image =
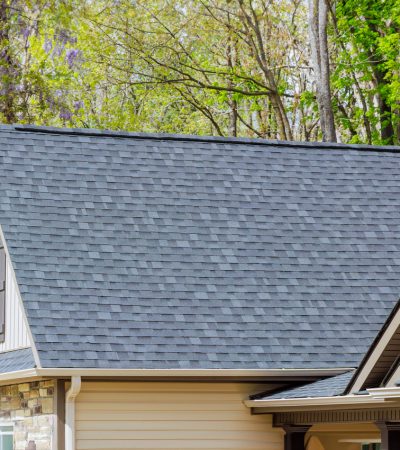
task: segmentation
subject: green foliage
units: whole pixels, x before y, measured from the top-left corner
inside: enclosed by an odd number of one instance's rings
[[[306,140],[321,139],[313,75],[310,67],[306,9],[303,0],[260,1],[226,0],[112,0],[0,0],[0,101],[0,120],[7,122],[17,121],[51,125],[198,134],[213,134]],[[400,136],[400,0],[337,0],[332,6],[329,34],[333,106],[339,139],[346,142],[397,143]]]
[[[351,141],[355,140],[377,144],[398,142],[400,137],[395,132],[399,125],[399,104],[400,94],[399,85],[400,63],[400,0],[387,0],[383,1],[369,0],[339,0],[336,6],[336,31],[334,41],[336,45],[335,68],[332,80],[337,93],[338,100],[344,106],[347,116],[345,120],[340,120],[346,130],[354,129],[356,136],[350,137]],[[385,129],[390,133],[387,137],[383,134]]]

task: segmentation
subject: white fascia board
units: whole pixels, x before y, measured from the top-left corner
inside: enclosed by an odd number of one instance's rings
[[[376,388],[371,388],[367,390],[373,398],[383,398],[387,399],[396,398],[400,398],[400,387],[396,386],[395,386],[390,387]]]
[[[248,400],[244,402],[246,406],[253,408],[274,408],[312,406],[334,406],[338,405],[349,406],[353,405],[355,406],[360,405],[382,403],[389,403],[392,401],[400,399],[400,387],[390,387],[388,388],[376,388],[367,390],[368,394],[366,395],[352,395],[329,397],[300,398],[280,399],[268,399]]]
[[[0,374],[0,382],[8,382],[8,381],[12,382],[12,381],[24,379],[38,377],[37,370],[33,368],[31,369],[26,369],[18,371],[3,373]]]
[[[56,377],[62,376],[101,377],[199,377],[275,377],[280,376],[289,377],[308,376],[312,377],[331,376],[338,375],[354,368],[316,369],[219,369],[111,369],[83,368],[38,368],[37,372],[39,376]]]
[[[0,382],[26,378],[41,377],[71,377],[75,376],[86,377],[117,378],[122,377],[143,378],[160,377],[164,378],[173,377],[189,378],[214,377],[238,377],[257,378],[264,377],[266,382],[269,377],[289,377],[308,376],[312,377],[325,376],[330,376],[348,371],[348,368],[336,369],[314,369],[310,370],[302,369],[273,369],[269,370],[257,369],[250,370],[234,369],[107,369],[85,368],[33,368],[19,371],[0,374]]]
[[[271,409],[292,407],[319,406],[338,406],[342,405],[344,406],[383,403],[385,402],[385,398],[376,398],[369,395],[364,396],[349,396],[327,397],[303,398],[290,399],[258,400],[248,400],[244,402],[247,407],[256,408],[267,408]]]

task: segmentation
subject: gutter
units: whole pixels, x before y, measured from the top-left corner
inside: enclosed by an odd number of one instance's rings
[[[392,386],[394,387],[375,388],[371,388],[367,390],[372,396],[374,398],[400,398],[400,387],[396,386]]]
[[[65,450],[75,450],[75,400],[79,393],[81,389],[81,376],[72,376],[71,379],[71,385],[69,389],[66,394],[65,407]]]
[[[250,378],[287,377],[313,377],[317,378],[322,377],[329,377],[342,374],[354,368],[345,368],[325,369],[109,369],[87,368],[36,368],[26,369],[4,373],[0,373],[0,383],[9,381],[40,377],[44,378],[55,377],[71,377],[75,376],[84,377],[111,377],[115,378],[122,377],[142,378],[159,377],[171,378],[175,377],[188,378],[194,377],[198,378],[205,377],[246,377]]]
[[[370,395],[366,396],[348,396],[326,397],[302,398],[286,399],[264,400],[248,400],[244,402],[247,407],[255,408],[259,407],[266,408],[282,408],[289,407],[310,406],[314,406],[357,405],[386,402],[384,397],[378,398],[373,397]]]
[[[36,376],[47,377],[70,377],[74,376],[89,377],[250,377],[279,377],[283,376],[292,377],[298,376],[317,377],[326,377],[338,375],[353,369],[354,368],[316,369],[218,369],[109,369],[87,368],[40,368],[36,369]]]

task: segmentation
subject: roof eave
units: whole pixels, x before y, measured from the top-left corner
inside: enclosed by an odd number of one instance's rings
[[[368,389],[366,395],[356,395],[352,394],[348,395],[328,397],[313,397],[301,398],[279,399],[271,399],[247,400],[244,402],[247,407],[254,408],[263,408],[263,410],[271,410],[271,412],[276,412],[282,409],[317,406],[322,407],[330,406],[335,407],[341,406],[345,408],[348,407],[373,406],[377,404],[398,402],[400,398],[400,387],[388,388]]]
[[[26,369],[10,372],[1,373],[0,376],[0,384],[4,384],[4,382],[9,382],[26,380],[27,379],[36,378],[39,376],[37,372],[37,369],[33,368],[31,369]]]
[[[103,368],[41,368],[36,370],[39,376],[60,377],[80,376],[85,377],[182,377],[246,377],[250,378],[269,377],[297,377],[301,376],[308,377],[327,377],[337,375],[353,369],[351,368],[328,368],[306,369],[207,369],[125,369]]]
[[[377,403],[385,402],[385,398],[373,398],[371,395],[363,397],[351,396],[323,397],[287,399],[265,400],[249,400],[245,401],[245,405],[252,408],[269,408],[274,411],[280,408],[307,406],[326,406],[330,405],[334,406],[341,405],[355,405]]]

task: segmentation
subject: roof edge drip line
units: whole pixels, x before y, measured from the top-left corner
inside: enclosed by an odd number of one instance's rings
[[[87,368],[38,368],[37,371],[38,376],[72,376],[77,375],[89,377],[91,376],[102,377],[165,377],[248,377],[267,377],[280,376],[295,377],[299,376],[322,377],[327,377],[341,374],[353,368],[317,369],[222,369],[109,369]]]

